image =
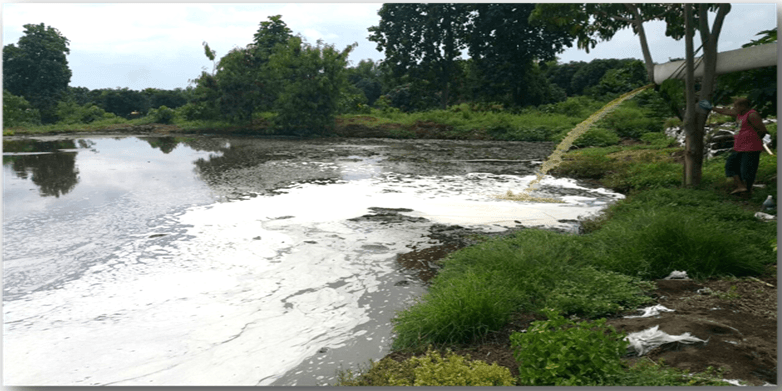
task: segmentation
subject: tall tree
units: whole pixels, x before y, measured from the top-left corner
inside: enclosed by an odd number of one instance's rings
[[[24,34],[19,40],[18,45],[10,44],[3,47],[3,80],[4,88],[15,95],[24,97],[34,107],[40,110],[42,122],[56,122],[55,110],[57,102],[67,90],[72,74],[68,66],[66,55],[70,52],[68,47],[69,41],[55,28],[42,24],[24,24]]]
[[[473,5],[468,28],[469,54],[475,62],[480,73],[484,88],[483,95],[505,93],[511,97],[511,102],[517,106],[544,103],[534,98],[539,90],[547,88],[539,84],[547,82],[542,78],[533,77],[536,71],[534,64],[555,59],[555,55],[563,50],[565,46],[570,46],[573,39],[569,34],[557,29],[553,29],[541,24],[531,24],[528,19],[535,8],[535,4],[527,3],[477,3]]]
[[[277,115],[273,121],[281,131],[298,135],[321,134],[333,127],[335,117],[337,113],[341,94],[346,88],[348,84],[346,76],[347,58],[350,52],[355,48],[356,44],[351,45],[340,51],[319,41],[315,45],[305,44],[298,36],[289,39],[288,45],[275,50],[269,60],[268,72],[275,78],[282,81],[282,87],[274,103],[274,108]]]
[[[418,81],[428,80],[440,94],[440,108],[445,109],[448,104],[456,73],[460,70],[455,61],[466,47],[465,26],[471,6],[470,4],[433,3],[398,3],[383,5],[378,13],[381,18],[379,25],[369,28],[369,40],[377,44],[377,51],[385,51],[385,64],[391,68],[395,77],[401,79],[405,76]]]

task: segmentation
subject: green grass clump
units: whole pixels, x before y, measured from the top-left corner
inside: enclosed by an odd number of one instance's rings
[[[584,236],[585,247],[595,265],[609,270],[644,279],[655,279],[664,277],[674,270],[685,270],[692,278],[706,278],[722,276],[744,276],[761,274],[766,265],[776,261],[772,250],[764,245],[776,237],[776,225],[757,221],[751,211],[747,211],[723,201],[720,195],[708,190],[684,189],[660,189],[640,193],[611,207],[606,213],[609,217],[588,235]]]
[[[427,293],[414,305],[398,314],[394,321],[394,329],[397,335],[394,341],[394,349],[421,349],[430,344],[462,343],[479,340],[491,332],[501,329],[516,311],[537,311],[550,304],[564,313],[588,316],[614,312],[646,302],[643,292],[648,287],[627,276],[597,270],[584,263],[582,240],[578,236],[528,228],[508,238],[492,240],[459,251],[450,255]]]
[[[438,352],[429,349],[424,356],[411,358],[401,362],[388,358],[372,364],[365,373],[357,375],[350,371],[340,372],[336,386],[510,386],[515,385],[515,381],[508,368],[502,367],[495,364],[490,365],[480,360],[471,361],[469,356],[465,357],[447,351],[445,358]]]
[[[531,386],[592,386],[610,384],[615,384],[625,368],[620,357],[625,354],[628,342],[623,339],[624,335],[616,332],[614,328],[605,324],[607,320],[603,319],[592,322],[574,322],[563,317],[554,311],[545,311],[549,320],[533,322],[530,328],[524,333],[514,333],[510,337],[515,359],[519,365],[519,384]]]

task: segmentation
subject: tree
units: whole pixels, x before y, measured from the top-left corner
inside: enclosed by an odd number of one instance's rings
[[[700,83],[700,91],[696,93],[694,80],[687,83],[686,90],[687,101],[684,118],[685,140],[684,185],[699,185],[701,177],[704,147],[703,135],[707,114],[696,109],[695,103],[700,99],[711,100],[714,91],[716,78],[717,45],[724,18],[730,10],[730,4],[709,4],[701,3],[694,9],[680,4],[658,3],[628,4],[613,3],[560,4],[537,4],[532,16],[535,21],[547,23],[568,32],[578,40],[578,47],[587,50],[597,44],[597,38],[608,40],[620,29],[630,27],[639,37],[649,80],[654,81],[654,64],[648,46],[643,23],[652,20],[664,20],[667,26],[665,35],[679,40],[686,35],[692,36],[695,30],[699,32],[703,54],[702,58],[704,73]],[[717,11],[710,28],[708,11]],[[687,57],[694,57],[694,49],[688,46],[686,50]]]
[[[149,102],[147,98],[142,92],[130,89],[126,87],[122,88],[118,87],[114,89],[99,89],[100,93],[98,100],[98,106],[106,111],[125,118],[129,118],[132,112],[138,112],[144,114],[149,110]]]
[[[370,59],[360,61],[358,65],[347,69],[347,81],[363,92],[368,104],[371,105],[379,98],[382,93],[381,72],[378,65]]]
[[[327,45],[319,41],[314,45],[306,44],[298,37],[292,37],[285,47],[278,46],[270,58],[268,69],[274,77],[282,81],[282,88],[274,103],[274,108],[277,115],[274,119],[275,126],[284,132],[300,135],[308,135],[314,133],[322,133],[331,128],[338,110],[340,95],[348,85],[346,75],[347,57],[357,44],[351,45],[341,51],[335,49],[333,45]]]
[[[189,107],[182,109],[188,119],[210,119],[218,116],[232,121],[241,122],[250,121],[255,110],[270,110],[279,89],[279,82],[271,77],[266,68],[273,53],[286,45],[292,36],[291,31],[281,19],[280,15],[270,16],[268,21],[261,22],[252,42],[244,48],[237,47],[231,50],[216,63],[211,74],[205,71],[193,81],[196,85]],[[205,55],[213,62],[216,57],[216,53],[204,42]]]
[[[385,51],[385,63],[392,70],[394,77],[400,80],[401,84],[411,81],[420,86],[427,85],[440,93],[440,109],[447,108],[456,74],[459,70],[455,62],[466,47],[465,26],[471,6],[469,4],[423,3],[399,3],[395,4],[384,4],[378,12],[381,18],[378,26],[369,27],[369,40],[377,44],[377,51]],[[429,83],[415,83],[419,81],[429,81]]]
[[[42,23],[37,25],[33,24],[24,24],[24,35],[19,39],[18,46],[10,44],[3,47],[3,85],[11,94],[23,97],[35,108],[40,111],[42,120],[46,122],[53,122],[57,120],[54,112],[57,102],[66,91],[72,75],[66,56],[69,52],[69,41],[55,28],[46,26]]]
[[[551,60],[566,46],[571,46],[572,36],[560,30],[550,28],[542,24],[531,24],[528,19],[535,8],[535,4],[527,3],[475,3],[472,7],[469,17],[467,40],[470,56],[474,60],[483,82],[479,95],[492,97],[504,94],[510,97],[509,102],[517,106],[540,104],[549,87],[547,80],[538,76],[538,70],[535,64]]]

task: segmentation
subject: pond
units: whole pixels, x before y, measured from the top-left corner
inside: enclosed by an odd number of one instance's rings
[[[596,213],[622,195],[566,179],[545,178],[539,193],[564,201],[558,204],[521,203],[494,198],[508,191],[521,192],[554,145],[547,143],[424,140],[352,139],[309,140],[205,136],[59,136],[6,139],[3,144],[3,245],[4,385],[320,385],[333,383],[337,369],[355,368],[388,353],[392,336],[391,318],[426,291],[426,279],[437,267],[420,255],[429,250],[464,246],[463,239],[477,233],[494,233],[534,226],[570,231],[577,230],[576,218]]]

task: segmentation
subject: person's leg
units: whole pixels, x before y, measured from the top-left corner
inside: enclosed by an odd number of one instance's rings
[[[761,152],[759,151],[752,152],[746,152],[742,153],[741,160],[740,176],[746,187],[747,191],[752,191],[752,186],[754,183],[759,165],[759,159]]]
[[[732,191],[731,195],[732,194],[743,192],[747,190],[746,185],[741,178],[741,157],[742,153],[738,152],[732,151],[727,158],[725,165],[725,173],[726,177],[733,178],[736,189]]]

